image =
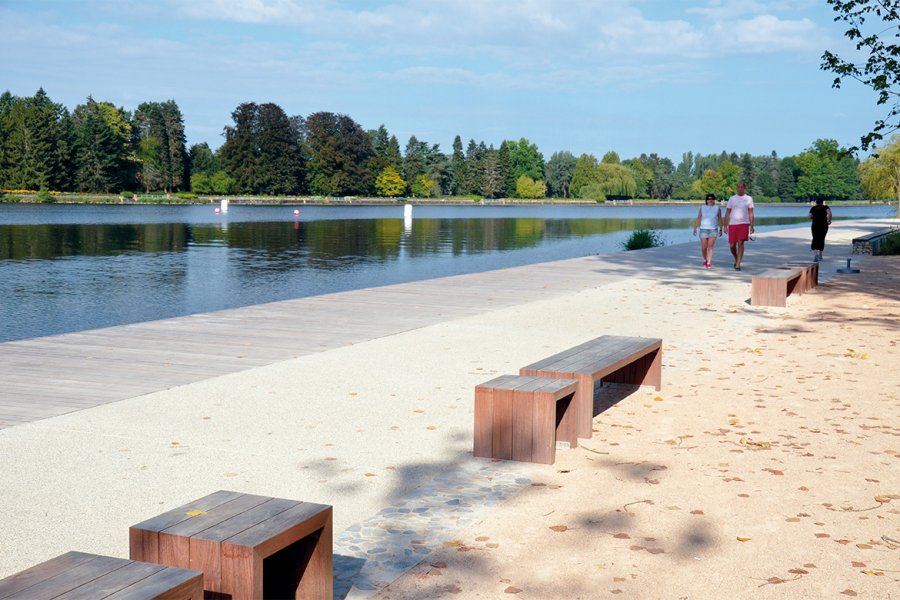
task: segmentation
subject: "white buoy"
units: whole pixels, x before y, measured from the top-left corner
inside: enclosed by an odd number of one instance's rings
[[[411,204],[405,204],[404,207],[404,230],[411,230],[412,224],[412,210],[413,208]]]
[[[219,207],[218,207],[214,209],[214,212],[217,216],[221,212]]]
[[[222,199],[220,202],[220,208],[222,213],[226,213],[228,212],[228,208],[229,200],[227,199]]]
[[[300,211],[299,209],[295,209],[293,212],[293,215],[296,217],[300,215]]]

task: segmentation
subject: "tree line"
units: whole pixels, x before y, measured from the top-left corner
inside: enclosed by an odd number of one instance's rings
[[[383,126],[367,131],[347,115],[319,111],[306,117],[289,115],[276,103],[243,102],[231,114],[232,123],[223,128],[224,143],[214,152],[205,142],[186,147],[183,116],[175,100],[141,103],[133,112],[90,97],[71,112],[39,89],[33,97],[0,96],[0,190],[50,190],[64,192],[117,193],[133,190],[206,194],[416,197],[467,196],[494,198],[578,198],[598,200],[635,198],[696,199],[712,193],[721,198],[733,193],[739,180],[746,181],[753,196],[786,201],[814,199],[847,200],[882,192],[875,186],[862,184],[867,168],[835,141],[821,138],[797,156],[757,155],[722,152],[708,155],[685,152],[678,163],[653,153],[622,160],[614,150],[597,159],[594,155],[557,151],[547,159],[529,139],[503,140],[497,147],[456,135],[450,153],[413,135],[402,149],[396,137]]]

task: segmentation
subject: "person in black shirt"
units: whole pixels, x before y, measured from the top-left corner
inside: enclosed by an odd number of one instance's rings
[[[808,217],[811,221],[812,239],[811,248],[814,252],[814,261],[818,262],[822,260],[825,238],[832,220],[832,213],[830,208],[826,205],[824,205],[823,200],[820,198],[815,200],[815,204],[809,211]]]

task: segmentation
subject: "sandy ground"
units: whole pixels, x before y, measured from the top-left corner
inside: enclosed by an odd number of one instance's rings
[[[755,308],[703,295],[670,297],[656,304],[646,302],[621,321],[654,319],[665,341],[664,390],[606,388],[602,392],[620,400],[595,418],[594,437],[576,450],[558,452],[556,465],[540,470],[530,488],[460,535],[382,593],[379,598],[501,597],[538,598],[900,598],[900,287],[900,258],[869,258],[861,274],[840,276],[802,297],[790,299],[788,308]],[[633,282],[634,291],[653,298],[651,282]],[[597,303],[594,316],[623,309]]]
[[[601,389],[594,436],[575,449],[558,451],[555,466],[506,464],[532,481],[520,493],[442,543],[416,567],[376,594],[380,598],[715,598],[900,598],[900,258],[861,258],[859,274],[840,276],[779,308],[749,307],[749,275],[692,268],[677,277],[636,276],[586,291],[478,315],[0,431],[0,578],[71,549],[127,557],[127,526],[221,488],[330,504],[335,506],[335,535],[377,514],[440,474],[482,460],[471,458],[474,385],[604,333],[664,338],[663,391],[614,387]],[[666,249],[697,262],[695,246]]]

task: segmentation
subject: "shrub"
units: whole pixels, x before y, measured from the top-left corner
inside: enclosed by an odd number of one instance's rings
[[[21,197],[16,195],[0,194],[0,202],[5,203],[20,203],[22,199]]]
[[[885,237],[880,246],[879,253],[881,255],[900,255],[900,232],[896,233],[893,233]]]
[[[188,192],[177,192],[175,195],[177,198],[185,200],[190,200],[195,199],[199,196],[197,194]]]
[[[660,233],[653,230],[640,229],[633,231],[631,235],[627,241],[623,243],[624,250],[636,250],[661,246],[665,245]]]
[[[41,203],[53,203],[54,199],[51,193],[46,187],[42,187],[36,196],[36,200]]]

